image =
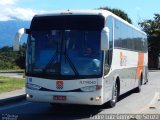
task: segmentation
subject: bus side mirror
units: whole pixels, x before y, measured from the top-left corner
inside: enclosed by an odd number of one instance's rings
[[[109,31],[108,27],[106,27],[102,30],[101,35],[101,50],[108,50],[109,48]]]
[[[26,33],[26,29],[24,28],[20,28],[22,29],[19,29],[15,36],[13,44],[13,51],[19,51],[19,48],[20,40],[23,34]]]

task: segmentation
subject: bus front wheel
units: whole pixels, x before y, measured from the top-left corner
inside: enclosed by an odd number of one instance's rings
[[[115,106],[117,102],[118,98],[118,85],[116,81],[115,83],[112,90],[112,98],[109,102],[109,107],[111,107],[111,108]]]

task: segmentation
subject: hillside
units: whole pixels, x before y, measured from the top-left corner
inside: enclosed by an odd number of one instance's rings
[[[26,21],[16,20],[14,21],[0,21],[0,48],[2,48],[4,46],[12,46],[13,44],[13,40],[16,33],[18,29],[25,27],[23,28],[29,28],[30,24],[30,21]],[[21,43],[25,42],[27,37],[25,34],[22,38],[22,39]]]

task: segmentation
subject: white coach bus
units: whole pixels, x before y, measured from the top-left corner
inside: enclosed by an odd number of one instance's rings
[[[68,11],[54,12],[50,14],[35,15],[31,22],[30,29],[23,28],[18,31],[15,37],[14,46],[14,50],[19,50],[19,41],[23,33],[29,34],[28,35],[26,57],[26,89],[27,99],[31,101],[36,101],[53,103],[76,104],[101,105],[108,102],[111,107],[114,107],[119,96],[135,88],[139,93],[141,89],[141,85],[148,81],[148,60],[147,39],[146,34],[137,28],[110,12],[105,10],[88,10],[86,11]]]

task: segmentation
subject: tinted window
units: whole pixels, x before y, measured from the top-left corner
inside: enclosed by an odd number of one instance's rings
[[[115,48],[120,48],[132,50],[137,51],[142,51],[147,52],[147,38],[146,40],[145,35],[138,31],[123,23],[115,19],[115,24],[114,28],[115,32],[114,30],[115,39],[114,37],[115,43],[114,41]]]
[[[99,15],[59,15],[55,16],[51,15],[49,16],[35,16],[32,21],[31,24],[31,30],[49,30],[58,29],[56,30],[70,29],[87,30],[102,30],[104,26],[105,20],[103,16]]]
[[[113,46],[113,18],[110,16],[109,16],[106,21],[107,25],[107,26],[109,29],[109,50],[105,51],[105,61],[104,72],[105,76],[109,71],[111,64],[112,60]]]

